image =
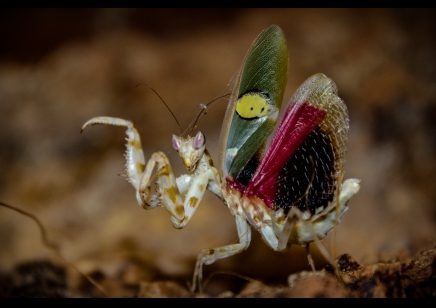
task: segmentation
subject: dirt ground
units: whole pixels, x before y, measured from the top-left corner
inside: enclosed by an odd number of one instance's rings
[[[0,201],[36,215],[44,226],[49,240],[57,245],[61,254],[71,265],[42,243],[40,230],[32,219],[6,208],[0,208],[0,297],[385,297],[436,297],[436,57],[436,10],[432,9],[36,9],[17,10],[3,9],[0,14]],[[150,84],[167,103],[185,130],[200,111],[199,105],[227,93],[247,51],[257,35],[271,24],[279,24],[287,37],[290,59],[289,74],[284,105],[301,83],[314,73],[322,72],[334,80],[349,110],[350,124],[345,178],[361,178],[361,191],[349,201],[349,210],[339,225],[322,242],[335,259],[340,278],[320,254],[315,244],[311,246],[317,272],[310,271],[304,248],[295,246],[285,252],[273,252],[254,231],[250,248],[238,255],[204,267],[206,282],[203,294],[190,295],[187,282],[191,279],[199,250],[236,242],[237,237],[234,219],[219,199],[208,192],[190,223],[182,230],[174,230],[165,210],[143,211],[137,204],[134,190],[123,177],[125,129],[97,125],[80,134],[81,125],[94,116],[113,116],[133,120],[141,136],[146,157],[159,150],[167,154],[177,175],[187,172],[171,145],[171,134],[180,134],[179,126],[154,92],[139,83]],[[227,101],[222,100],[212,104],[196,126],[206,135],[208,148],[217,166],[219,152],[218,141]],[[98,289],[75,268],[98,283],[102,290]]]

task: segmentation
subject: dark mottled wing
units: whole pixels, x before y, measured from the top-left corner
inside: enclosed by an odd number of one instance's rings
[[[332,199],[338,184],[337,182],[345,155],[349,125],[348,113],[345,103],[337,96],[337,87],[331,79],[322,74],[315,74],[303,83],[291,99],[270,145],[244,193],[248,196],[255,196],[263,200],[270,208],[283,208],[288,209],[292,206],[296,206],[303,210],[308,209],[312,214],[323,209]]]

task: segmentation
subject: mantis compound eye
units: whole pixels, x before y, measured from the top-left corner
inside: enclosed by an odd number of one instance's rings
[[[198,150],[199,149],[204,146],[205,142],[205,138],[204,135],[200,130],[196,135],[194,139],[194,148]]]
[[[172,145],[173,147],[177,152],[180,151],[180,143],[177,135],[173,134],[172,137]]]

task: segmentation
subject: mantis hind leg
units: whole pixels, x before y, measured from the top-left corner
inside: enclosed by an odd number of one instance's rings
[[[190,288],[191,293],[194,293],[198,285],[199,292],[202,293],[202,289],[203,277],[202,268],[204,264],[209,265],[220,259],[229,257],[239,253],[247,249],[251,241],[251,230],[246,218],[240,215],[235,215],[236,222],[239,239],[239,243],[235,244],[232,244],[215,248],[202,250],[198,256],[195,268],[192,284]]]

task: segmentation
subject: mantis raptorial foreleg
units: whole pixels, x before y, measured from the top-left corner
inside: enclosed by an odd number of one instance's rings
[[[135,188],[138,203],[145,209],[152,209],[161,205],[171,214],[170,220],[175,228],[183,228],[189,221],[197,209],[206,189],[211,191],[222,198],[220,189],[221,183],[218,171],[213,165],[209,155],[205,149],[204,135],[200,132],[194,137],[183,138],[173,135],[173,146],[178,152],[187,168],[195,172],[191,174],[185,174],[176,179],[167,156],[162,152],[154,152],[146,164],[139,134],[131,121],[110,117],[95,117],[83,124],[82,130],[91,125],[98,124],[103,124],[127,127],[126,162],[125,174],[128,180]],[[157,187],[157,193],[151,195],[151,185],[154,179]],[[181,196],[186,192],[185,199]]]

